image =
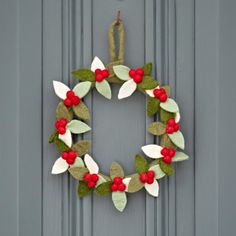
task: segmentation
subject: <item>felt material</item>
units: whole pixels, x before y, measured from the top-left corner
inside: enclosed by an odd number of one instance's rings
[[[99,69],[104,70],[105,68],[105,67],[102,61],[96,56],[95,56],[91,64],[91,71],[95,72],[96,69]]]
[[[148,116],[152,116],[156,114],[158,112],[160,104],[160,101],[157,99],[156,98],[148,97],[147,102],[147,114]]]
[[[161,159],[157,159],[153,160],[150,164],[149,162],[149,168],[150,168],[155,165],[159,165]]]
[[[146,65],[145,63],[143,67],[144,71],[144,75],[146,76],[150,76],[152,72],[152,63],[146,63]]]
[[[172,142],[178,147],[182,149],[184,149],[185,145],[185,143],[183,135],[180,131],[178,131],[171,134],[168,134],[169,137]]]
[[[84,81],[86,82],[81,82],[76,85],[73,89],[73,91],[77,97],[78,96],[79,98],[83,98],[86,94],[87,95],[90,90],[92,83],[89,81]]]
[[[150,145],[142,146],[141,150],[142,148],[142,150],[145,154],[146,155],[151,158],[157,159],[163,157],[162,153],[161,155],[161,149],[162,151],[163,147],[158,145],[152,144],[148,144]]]
[[[90,118],[90,113],[88,108],[85,104],[84,102],[80,101],[80,102],[77,106],[73,106],[73,110],[76,116],[81,119],[85,120],[89,120]]]
[[[189,156],[182,152],[176,152],[175,156],[172,158],[173,163],[174,162],[177,162],[187,160],[189,159]]]
[[[166,125],[160,122],[154,122],[150,124],[149,124],[148,128],[148,132],[154,135],[161,135],[165,133]]]
[[[54,141],[55,144],[59,152],[61,153],[65,151],[69,151],[70,149],[64,142],[59,139],[58,140],[58,136]]]
[[[104,181],[111,181],[111,178],[110,177],[105,175],[101,173],[99,173],[99,176],[104,177],[102,178],[106,180]]]
[[[103,82],[96,82],[95,85],[96,88],[99,93],[103,96],[108,99],[111,99],[112,95],[111,90],[111,88],[109,84],[106,80],[101,81]]]
[[[115,208],[121,212],[125,209],[127,203],[127,199],[126,194],[125,192],[115,191],[117,192],[112,192],[112,200],[115,207]]]
[[[118,99],[122,99],[130,96],[133,94],[137,87],[137,84],[132,80],[134,79],[129,79],[131,80],[126,81],[120,88],[118,95]]]
[[[176,113],[171,113],[162,109],[160,109],[160,120],[164,122],[165,124],[170,118],[174,118],[175,114]]]
[[[60,157],[60,158],[57,159],[54,164],[52,168],[52,169],[51,173],[54,174],[59,174],[64,172],[67,171],[67,170],[69,166],[65,160]]]
[[[97,164],[90,155],[86,154],[85,153],[84,161],[88,169],[91,174],[98,174],[99,170],[99,168]]]
[[[65,106],[63,102],[61,101],[58,105],[56,109],[56,119],[59,120],[59,119],[64,118],[69,122],[71,119],[72,121],[73,116],[73,112]]]
[[[77,142],[78,143],[73,144],[72,149],[76,151],[77,155],[81,157],[82,156],[87,153],[90,147],[91,143],[91,141],[87,140],[81,140]]]
[[[66,128],[70,130],[71,132],[75,134],[79,134],[87,132],[91,130],[91,128],[85,123],[78,120],[72,120],[67,124]]]
[[[101,184],[97,187],[96,186],[95,192],[99,195],[107,195],[111,193],[111,188],[110,190],[111,184],[113,182],[109,181],[107,182],[105,182]]]
[[[138,84],[138,88],[146,90],[148,89],[152,89],[156,87],[157,85],[158,87],[158,83],[157,81],[152,78],[154,77],[148,76],[144,76],[142,82]]]
[[[169,98],[165,101],[167,102],[161,102],[160,105],[161,108],[169,112],[175,113],[179,111],[178,105],[177,104],[173,99]]]
[[[102,176],[104,175],[98,174],[99,179],[98,180],[95,187],[97,187],[101,184],[107,182],[107,180]]]
[[[115,74],[120,80],[127,81],[133,79],[129,76],[129,72],[130,68],[126,66],[122,65],[116,65],[118,66],[113,66],[113,70]]]
[[[53,132],[50,136],[48,140],[49,143],[51,143],[55,142],[56,139],[58,139],[58,134],[56,130],[55,132]]]
[[[165,89],[167,95],[169,98],[171,94],[171,90],[170,86],[166,85],[161,87],[164,89]]]
[[[159,185],[157,181],[158,180],[153,180],[155,181],[151,184],[149,184],[145,183],[144,186],[146,190],[151,196],[158,197],[159,195]]]
[[[124,176],[124,171],[122,167],[119,163],[115,162],[114,161],[111,165],[110,170],[110,175],[111,179],[114,179],[115,177],[119,177],[123,178]]]
[[[153,91],[154,93],[154,89],[158,89],[161,87],[158,86],[153,89],[149,89],[145,90],[146,94],[150,97],[154,97],[153,98],[155,97]]]
[[[81,69],[76,70],[72,72],[72,74],[73,76],[81,81],[87,81],[94,82],[95,80],[95,76],[94,72],[93,72],[89,69],[85,68],[81,68]]]
[[[162,147],[173,148],[175,149],[176,147],[172,141],[170,139],[168,135],[169,134],[165,134],[161,136],[161,139],[160,144]]]
[[[84,175],[89,172],[87,168],[83,167],[71,167],[73,168],[69,168],[69,171],[72,176],[76,179],[79,180],[83,180]]]
[[[179,123],[181,116],[180,117],[180,112],[176,112],[175,115],[175,122],[178,123]]]
[[[63,100],[66,98],[66,93],[71,90],[70,89],[67,85],[66,85],[61,82],[57,81],[53,81],[53,84],[54,90],[57,96]]]
[[[70,168],[79,167],[84,167],[84,163],[82,159],[80,157],[76,157],[75,161],[71,166],[70,164]]]
[[[164,161],[160,160],[160,167],[161,169],[167,176],[171,176],[174,172],[173,165],[171,164],[166,164]]]
[[[123,182],[126,186],[126,187],[125,191],[128,192],[128,188],[131,178],[132,177],[128,177],[126,178],[125,178],[122,180]]]
[[[138,154],[135,157],[135,167],[136,171],[140,174],[144,172],[147,172],[149,166],[148,165],[147,161],[142,155]]]
[[[159,164],[155,165],[154,165],[149,168],[149,170],[151,170],[155,172],[155,178],[158,179],[162,178],[166,175],[165,174],[161,169]]]
[[[139,174],[132,174],[134,175],[130,176],[131,179],[128,186],[128,191],[129,193],[133,193],[138,191],[144,187],[144,184],[140,181],[139,176]]]
[[[79,197],[83,197],[89,194],[92,190],[93,189],[90,189],[85,181],[79,181],[78,189],[78,193]]]
[[[68,129],[66,129],[66,133],[62,135],[60,134],[58,135],[58,139],[59,139],[65,143],[68,147],[71,147],[72,145],[72,138],[71,131]]]

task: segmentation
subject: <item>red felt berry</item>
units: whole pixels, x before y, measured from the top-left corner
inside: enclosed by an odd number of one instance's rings
[[[111,191],[113,192],[117,191],[118,187],[117,185],[113,183],[111,186]]]
[[[170,126],[174,126],[176,123],[174,118],[170,118],[167,123],[169,127]]]
[[[140,83],[142,80],[142,76],[138,74],[136,74],[133,78],[134,82],[136,83]]]
[[[160,102],[166,102],[167,98],[168,98],[166,93],[162,93],[164,94],[161,94],[159,98]]]
[[[147,172],[147,174],[148,180],[150,178],[154,178],[155,176],[155,172],[151,170]]]
[[[86,173],[83,178],[86,182],[90,182],[91,180],[91,174],[90,173]]]
[[[89,184],[87,185],[91,188],[94,188],[96,184],[95,182],[91,181],[87,183]]]
[[[71,150],[71,152],[70,150],[68,154],[70,158],[74,158],[74,160],[77,156],[77,153],[75,151]]]
[[[101,82],[105,79],[104,78],[102,74],[97,74],[95,79],[96,79],[97,82]]]
[[[96,69],[95,72],[96,75],[101,74],[102,74],[102,70],[100,69]]]
[[[55,128],[58,129],[61,125],[60,126],[60,121],[56,121],[54,124]]]
[[[166,94],[166,90],[164,88],[160,88],[160,93],[162,94]]]
[[[166,129],[166,133],[171,134],[174,132],[174,128],[173,127],[169,127],[169,125]]]
[[[91,176],[91,180],[96,183],[97,182],[99,178],[97,174],[92,174]]]
[[[180,125],[177,123],[176,125],[175,123],[174,130],[176,132],[180,129]]]
[[[75,159],[74,158],[70,158],[70,157],[66,159],[66,162],[70,165],[72,165],[74,163]]]
[[[155,89],[154,88],[153,93],[156,98],[159,98],[161,94],[161,93],[160,89]]]
[[[61,156],[65,161],[68,157],[68,154],[65,150],[64,152],[62,152]]]
[[[163,161],[168,164],[170,164],[172,162],[172,158],[169,156],[165,156],[164,158],[163,156]]]
[[[105,68],[102,72],[103,77],[105,78],[109,76],[109,71],[106,69]]]
[[[134,78],[136,74],[136,73],[135,69],[130,69],[129,72],[129,76],[132,78]]]
[[[161,154],[164,156],[168,155],[169,153],[169,152],[168,148],[164,148],[161,150]]]
[[[80,103],[80,98],[77,96],[75,96],[71,98],[71,100],[72,104],[76,106],[77,105]]]
[[[144,69],[142,68],[137,68],[136,71],[136,73],[142,76],[144,75]]]
[[[114,183],[118,185],[122,183],[122,178],[120,177],[115,177],[113,181]]]
[[[70,90],[66,93],[66,97],[70,99],[75,96],[74,92],[71,90]]]
[[[60,127],[57,129],[58,133],[62,135],[66,133],[66,128],[64,127]]]
[[[125,192],[126,187],[127,186],[123,183],[122,183],[118,185],[118,190],[123,192],[124,190]]]
[[[67,124],[67,120],[65,118],[61,118],[59,121],[60,127],[65,127]]]
[[[72,106],[72,101],[68,98],[67,97],[64,101],[64,105],[69,107]]]
[[[142,183],[146,183],[146,182],[148,178],[147,174],[146,173],[142,173],[140,176],[140,180]]]
[[[170,148],[169,151],[169,156],[171,157],[175,156],[176,151],[172,148]]]
[[[146,182],[148,183],[146,184],[152,184],[154,182],[154,178],[148,178]]]

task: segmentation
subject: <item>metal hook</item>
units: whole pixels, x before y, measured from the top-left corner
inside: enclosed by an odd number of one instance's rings
[[[121,20],[121,16],[119,15],[121,15],[120,10],[117,12],[116,25],[120,25],[119,24]]]

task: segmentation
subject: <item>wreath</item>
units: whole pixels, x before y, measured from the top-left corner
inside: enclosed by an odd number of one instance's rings
[[[55,162],[52,168],[52,174],[59,174],[68,171],[75,179],[79,181],[78,188],[78,193],[79,197],[83,197],[94,191],[99,195],[104,195],[111,194],[113,203],[117,210],[123,211],[127,203],[127,198],[126,193],[134,193],[144,188],[151,196],[158,197],[159,193],[159,179],[173,174],[173,163],[189,159],[189,157],[184,153],[176,149],[184,149],[184,138],[181,132],[179,123],[180,119],[179,108],[177,104],[170,96],[170,86],[161,86],[152,76],[152,64],[148,63],[141,67],[136,69],[125,66],[123,62],[124,48],[124,29],[122,21],[120,19],[117,25],[116,21],[111,24],[109,31],[109,45],[111,61],[106,67],[98,57],[95,57],[90,68],[83,68],[73,71],[72,74],[80,82],[72,89],[58,81],[53,81],[53,85],[55,93],[61,100],[56,109],[56,115],[55,130],[49,139],[49,143],[53,143],[57,146],[60,156]],[[72,136],[85,133],[92,130],[86,122],[90,119],[90,113],[88,108],[84,102],[84,98],[91,90],[96,89],[98,93],[108,99],[112,98],[111,85],[113,83],[121,84],[118,95],[118,99],[122,99],[127,98],[137,91],[145,95],[147,102],[147,115],[151,116],[155,119],[159,117],[159,120],[149,124],[147,131],[155,136],[159,136],[160,145],[154,144],[148,144],[140,148],[148,158],[141,154],[136,154],[134,159],[135,173],[126,175],[122,166],[117,161],[111,164],[109,176],[100,173],[98,165],[88,153],[92,141],[82,139],[74,143]],[[116,57],[116,52],[114,36],[115,27],[118,27],[119,43],[120,44],[118,57]]]

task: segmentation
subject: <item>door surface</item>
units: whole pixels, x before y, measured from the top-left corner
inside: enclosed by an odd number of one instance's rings
[[[236,2],[232,0],[0,0],[0,102],[1,106],[0,139],[0,236],[7,236],[145,236],[226,236],[235,234],[236,208],[234,202],[236,198],[235,151],[235,127],[234,123],[236,98],[234,91],[236,87],[235,70],[236,14],[235,16]],[[89,196],[80,201],[76,195],[76,182],[67,175],[51,176],[50,170],[58,154],[53,146],[48,145],[48,138],[53,129],[54,111],[58,100],[53,92],[52,81],[59,80],[72,85],[76,84],[69,72],[83,66],[89,66],[94,56],[99,56],[104,62],[109,63],[107,32],[110,23],[115,19],[119,9],[125,26],[125,63],[133,67],[141,66],[144,62],[153,62],[155,77],[163,84],[171,84],[172,93],[180,105],[182,116],[181,123],[183,132],[186,138],[186,151],[191,157],[189,161],[177,165],[174,176],[161,181],[160,196],[157,200],[148,196],[144,191],[129,196],[128,206],[122,214],[115,210],[109,197]],[[146,133],[146,126],[151,120],[145,116],[145,99],[140,93],[123,101],[117,100],[118,87],[113,86],[113,99],[109,102],[95,92],[85,99],[92,112],[92,133],[85,136],[93,141],[91,153],[101,167],[102,172],[107,172],[112,161],[119,161],[128,173],[133,171],[133,156],[139,151],[142,145],[153,142],[152,137]]]

